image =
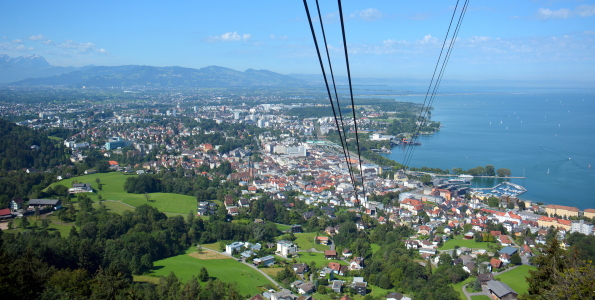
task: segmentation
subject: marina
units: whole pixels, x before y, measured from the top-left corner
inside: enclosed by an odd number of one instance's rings
[[[503,182],[492,188],[474,188],[471,190],[479,193],[483,196],[490,197],[492,196],[497,197],[516,197],[528,191],[522,186],[509,182]]]

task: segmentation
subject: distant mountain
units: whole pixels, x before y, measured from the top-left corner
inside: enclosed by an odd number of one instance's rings
[[[249,69],[243,72],[217,66],[211,66],[199,69],[176,67],[159,67],[132,65],[107,67],[103,66],[90,68],[50,77],[26,79],[14,82],[11,84],[24,86],[43,85],[56,85],[98,87],[121,87],[136,86],[159,87],[220,87],[243,86],[302,86],[308,83],[299,79],[265,70],[257,70]]]
[[[38,78],[58,75],[86,68],[62,67],[52,66],[41,56],[34,55],[12,58],[5,54],[0,54],[0,83],[6,83],[31,78]]]

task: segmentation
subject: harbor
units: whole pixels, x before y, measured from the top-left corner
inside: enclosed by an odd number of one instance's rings
[[[518,196],[528,191],[523,187],[517,184],[509,182],[503,182],[492,188],[472,188],[471,190],[479,193],[483,196],[490,197],[492,196],[497,197],[513,197],[518,198]]]

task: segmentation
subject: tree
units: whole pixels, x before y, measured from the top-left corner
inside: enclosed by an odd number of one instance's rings
[[[572,247],[568,250],[563,250],[560,246],[559,241],[554,237],[544,246],[542,254],[538,256],[534,259],[534,263],[538,266],[538,269],[529,271],[530,275],[527,279],[529,286],[527,299],[591,299],[595,288],[595,269],[588,263],[579,259],[576,249]]]
[[[207,282],[208,281],[210,277],[208,272],[206,268],[202,266],[199,272],[198,279],[203,282]]]
[[[511,175],[511,173],[510,169],[505,168],[500,168],[502,169],[498,169],[496,172],[499,178],[500,177],[510,177]]]
[[[486,200],[488,201],[488,205],[491,207],[498,207],[500,203],[500,202],[499,198],[495,197],[490,197]]]
[[[19,227],[24,229],[28,227],[30,224],[30,223],[27,218],[28,217],[24,216],[21,218],[20,225]]]
[[[420,180],[424,185],[428,185],[432,180],[432,177],[430,175],[426,174],[425,174],[421,176],[420,175]]]
[[[492,165],[486,165],[485,170],[487,176],[493,176],[495,175],[494,166]]]
[[[510,263],[514,265],[520,265],[522,264],[522,260],[519,254],[518,253],[514,253],[511,257],[510,259]]]
[[[50,222],[47,218],[43,218],[41,224],[42,228],[44,228],[44,229],[49,227]]]

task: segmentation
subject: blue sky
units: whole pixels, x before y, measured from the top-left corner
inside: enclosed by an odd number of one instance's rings
[[[53,65],[64,66],[140,64],[158,66],[179,66],[196,68],[217,65],[239,70],[266,69],[280,73],[320,74],[320,71],[302,0],[265,1],[168,1],[60,1],[22,1],[4,1],[0,13],[0,53],[16,56],[36,54],[43,56]],[[595,1],[486,1],[472,0],[462,26],[444,79],[475,80],[577,80],[595,84]],[[356,77],[405,78],[427,79],[431,76],[456,1],[345,1],[343,5],[352,75]],[[345,74],[336,1],[320,0],[329,46],[337,74]],[[315,13],[315,1],[309,0],[310,10]]]

